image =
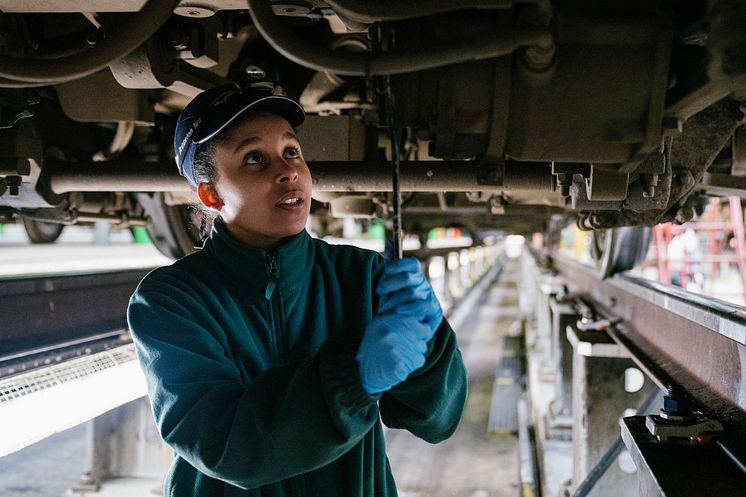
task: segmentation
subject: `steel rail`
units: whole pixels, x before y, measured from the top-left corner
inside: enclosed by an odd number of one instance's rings
[[[663,388],[673,384],[682,386],[705,414],[721,421],[729,436],[722,444],[741,461],[746,461],[746,309],[714,299],[692,294],[681,289],[622,274],[602,281],[594,269],[564,258],[550,257],[551,265],[559,274],[569,291],[589,304],[603,317],[614,323],[607,331],[612,338],[627,349],[638,366],[655,382]]]

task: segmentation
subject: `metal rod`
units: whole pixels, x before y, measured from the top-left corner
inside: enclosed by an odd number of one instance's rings
[[[489,192],[524,191],[551,192],[553,187],[550,163],[507,161],[503,164],[485,165],[475,161],[403,161],[400,166],[399,185],[402,192],[458,192],[481,191]],[[146,192],[157,191],[190,192],[192,187],[178,174],[176,166],[171,162],[149,162],[117,160],[108,162],[70,162],[48,159],[44,164],[40,181],[56,194],[71,192],[96,192],[115,191]],[[380,163],[344,161],[340,162],[312,162],[308,164],[312,174],[314,191],[337,192],[392,192],[391,170],[388,165]],[[493,175],[497,176],[490,181],[486,178]]]
[[[390,144],[392,164],[392,188],[393,196],[392,200],[393,220],[393,251],[392,258],[396,261],[402,258],[402,223],[401,206],[402,202],[400,184],[401,165],[400,154],[400,145],[398,124],[395,115],[395,108],[394,97],[391,90],[390,77],[388,76],[381,77],[382,89],[383,112],[390,138]]]

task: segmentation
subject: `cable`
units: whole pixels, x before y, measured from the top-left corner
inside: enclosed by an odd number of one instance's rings
[[[13,89],[47,86],[47,83],[34,83],[22,82],[5,78],[0,77],[0,88],[15,88]]]
[[[473,40],[462,40],[451,45],[430,47],[426,49],[393,51],[377,54],[350,53],[334,51],[324,47],[310,45],[307,41],[300,38],[289,28],[275,16],[271,7],[266,0],[248,0],[251,17],[256,27],[261,34],[280,54],[299,65],[319,71],[330,71],[341,75],[356,76],[372,76],[415,72],[467,61],[491,58],[511,53],[518,47],[535,45],[552,44],[552,36],[548,28],[527,28],[519,30],[496,33],[488,38]]]
[[[180,0],[150,0],[139,12],[131,16],[109,37],[102,40],[95,48],[90,51],[53,60],[39,60],[0,56],[0,77],[14,81],[1,81],[5,85],[15,82],[23,82],[35,84],[56,84],[81,78],[96,72],[108,66],[112,61],[125,56],[140,46],[168,20]]]
[[[459,10],[476,9],[507,9],[518,3],[538,3],[539,0],[532,2],[520,2],[520,0],[462,0],[458,2],[451,0],[423,0],[402,2],[398,0],[389,1],[381,0],[374,2],[363,0],[327,0],[326,3],[330,5],[337,14],[345,18],[368,24],[381,21],[391,21],[422,17],[424,15],[432,15]]]

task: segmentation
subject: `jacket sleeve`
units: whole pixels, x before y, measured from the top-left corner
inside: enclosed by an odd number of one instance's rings
[[[431,443],[437,443],[450,437],[456,429],[464,408],[467,392],[467,376],[457,344],[455,334],[447,321],[444,318],[442,323],[428,345],[429,350],[425,364],[402,383],[383,394],[379,404],[382,420],[389,428],[404,428],[420,438]]]
[[[245,489],[254,488],[321,467],[341,456],[362,439],[378,420],[377,397],[371,397],[362,388],[354,360],[354,349],[328,342],[312,357],[303,361],[270,369],[246,384],[232,360],[209,329],[210,318],[196,298],[187,291],[153,281],[147,284],[143,283],[130,300],[128,319],[140,362],[145,374],[156,423],[163,438],[179,455],[204,474]]]

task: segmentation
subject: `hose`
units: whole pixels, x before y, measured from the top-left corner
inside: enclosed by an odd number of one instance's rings
[[[440,46],[417,50],[395,50],[379,54],[362,54],[337,52],[324,47],[313,46],[297,36],[276,17],[267,0],[248,0],[251,17],[256,27],[263,37],[283,56],[300,65],[318,71],[328,71],[347,76],[369,76],[410,73],[467,61],[491,58],[511,53],[520,46],[540,45],[552,43],[551,32],[546,28],[530,28],[504,33],[498,33],[487,39],[463,40],[450,46]]]
[[[325,0],[338,15],[351,20],[369,24],[382,21],[392,21],[415,18],[459,10],[476,9],[505,9],[510,8],[517,3],[548,3],[548,0],[463,0],[456,2],[452,0],[431,0],[407,1],[403,2],[399,0],[380,0],[373,2],[365,0]]]
[[[126,122],[122,121],[117,123],[117,126],[115,134],[110,143],[106,148],[92,155],[92,160],[96,162],[111,160],[125,149],[131,140],[134,134],[135,126],[134,122]]]
[[[0,55],[0,78],[12,80],[12,82],[2,81],[1,84],[7,85],[13,82],[22,82],[36,84],[56,84],[78,79],[96,72],[108,66],[111,62],[128,54],[141,45],[167,21],[181,0],[150,0],[139,12],[130,16],[110,37],[103,39],[93,50],[53,60],[35,60]]]

